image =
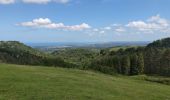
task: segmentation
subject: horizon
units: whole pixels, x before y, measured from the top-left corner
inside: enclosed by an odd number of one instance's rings
[[[143,0],[141,1],[133,0],[85,0],[87,1],[81,0],[0,0],[0,10],[1,14],[0,19],[1,19],[0,40],[3,41],[19,41],[25,43],[54,43],[59,42],[90,43],[97,43],[125,41],[127,42],[136,41],[154,41],[163,38],[170,37],[170,15],[168,9],[170,9],[170,1],[154,0]]]

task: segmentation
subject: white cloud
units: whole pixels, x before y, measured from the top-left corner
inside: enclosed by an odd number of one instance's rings
[[[153,16],[149,19],[147,20],[150,22],[154,22],[161,25],[162,26],[167,27],[169,25],[168,20],[165,19],[160,17],[160,15],[155,15],[157,16]]]
[[[100,30],[96,28],[92,30],[95,32],[98,32]]]
[[[121,26],[121,24],[113,24],[110,26],[117,27]]]
[[[21,0],[25,3],[30,3],[41,4],[45,4],[51,2],[51,0]]]
[[[65,4],[70,2],[70,0],[0,0],[0,4],[11,4],[16,2],[17,1],[25,3],[39,4],[46,4],[51,2],[56,3],[58,3]]]
[[[156,29],[161,28],[159,27],[161,26],[155,23],[147,23],[143,21],[132,21],[134,22],[129,22],[129,24],[125,25],[130,28],[135,28],[142,31]]]
[[[44,28],[51,29],[67,30],[78,31],[91,28],[88,24],[84,23],[83,23],[79,25],[75,25],[69,26],[70,25],[65,25],[62,23],[55,23],[50,20],[51,19],[45,18],[40,18],[38,19],[37,19],[32,20],[34,21],[24,22],[17,25],[28,27]]]
[[[123,32],[127,31],[123,28],[121,27],[114,30],[117,32]]]
[[[105,31],[101,31],[98,33],[103,34],[105,33]]]
[[[0,0],[0,4],[11,4],[15,2],[15,0]]]
[[[46,3],[54,2],[58,3],[65,4],[71,1],[69,0],[21,0],[25,3],[29,3],[40,4],[48,4]]]
[[[170,32],[170,22],[166,19],[165,18],[161,18],[160,15],[155,15],[157,16],[153,16],[145,20],[142,20],[132,21],[127,24],[123,25],[124,24],[112,24],[112,25],[100,28],[95,28],[91,31],[93,32],[96,33],[100,33],[98,34],[100,35],[107,33],[109,34],[112,33],[126,33],[124,32],[129,33],[139,33],[137,34],[142,33],[146,34],[151,33],[166,33]]]
[[[107,30],[111,30],[111,27],[106,27],[103,29]]]
[[[143,21],[139,20],[140,21],[135,21],[129,22],[126,26],[126,27],[134,29],[141,31],[162,31],[168,28],[169,28],[169,24],[168,20],[165,19],[160,17],[160,15],[158,15],[150,17],[147,21]]]
[[[64,3],[62,4],[67,3],[71,0],[52,0],[58,3]]]

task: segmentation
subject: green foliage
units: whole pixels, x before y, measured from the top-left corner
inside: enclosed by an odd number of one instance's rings
[[[160,66],[161,64],[160,69],[160,73],[163,75],[170,76],[170,49],[167,49],[162,56],[160,62]]]
[[[98,50],[94,49],[88,49],[74,48],[76,49],[72,48],[67,48],[69,49],[60,50],[53,52],[52,55],[54,55],[54,56],[59,58],[64,59],[64,61],[72,63],[78,66],[79,66],[80,69],[87,69],[87,68],[89,65],[92,59],[94,59],[96,56],[97,58],[98,52],[99,54]]]
[[[133,75],[144,74],[157,75],[170,76],[170,38],[164,38],[166,39],[159,40],[152,43],[145,47],[141,47],[125,48],[121,48],[118,50],[110,50],[106,49],[102,50],[101,49],[100,56],[93,61],[92,60],[92,64],[90,67],[95,70],[97,70],[102,72],[101,69],[108,69],[108,68],[112,69],[111,73],[117,73],[127,75]],[[100,65],[100,70],[98,68]],[[108,71],[109,73],[111,72],[109,71]]]
[[[145,72],[148,74],[154,74],[166,76],[170,76],[170,57],[169,59],[170,55],[170,38],[167,38],[159,40],[152,42],[154,43],[151,43],[146,47],[145,52]]]
[[[138,59],[137,64],[139,73],[137,74],[143,74],[144,70],[144,60],[143,53],[139,53],[138,55]]]
[[[147,47],[150,48],[169,48],[170,46],[170,38],[165,38],[160,40],[154,41],[154,42],[149,44]]]
[[[124,56],[122,59],[122,66],[121,64],[122,68],[121,67],[122,71],[122,74],[127,75],[130,73],[130,68],[131,64],[130,61],[130,57],[128,56]]]
[[[118,50],[113,52],[114,51],[110,51],[110,53],[104,54],[106,55],[100,54],[100,56],[93,61],[92,62],[91,66],[89,67],[95,70],[97,70],[101,72],[103,72],[102,69],[105,70],[109,68],[112,70],[108,71],[107,70],[108,74],[112,73],[111,74],[117,73],[125,75],[134,75],[143,74],[144,66],[143,49],[142,47],[136,47],[132,48],[122,49],[122,48]],[[104,71],[105,73],[107,72],[105,71]]]
[[[166,38],[166,39],[159,40],[149,44],[148,46],[144,47],[128,47],[130,46],[124,47],[118,47],[108,48],[100,50],[101,49],[88,48],[84,49],[80,48],[75,48],[77,49],[70,48],[56,51],[51,54],[47,54],[34,49],[23,44],[15,41],[11,41],[5,42],[1,41],[0,44],[0,62],[19,64],[30,65],[36,65],[55,66],[59,66],[69,68],[75,68],[84,69],[82,70],[90,69],[108,74],[114,74],[133,75],[146,74],[155,75],[170,76],[170,38]]]
[[[139,71],[138,66],[138,56],[135,54],[131,56],[131,60],[130,63],[131,61],[130,70],[130,75],[138,75]]]
[[[6,63],[18,64],[27,65],[40,65],[53,66],[57,66],[68,67],[68,68],[72,67],[76,67],[76,65],[69,63],[63,61],[62,59],[54,57],[48,54],[46,54],[37,50],[34,49],[30,47],[16,41],[6,41],[8,42],[1,41],[0,44],[0,61]]]
[[[135,75],[137,76],[132,76],[131,78],[139,80],[143,80],[151,82],[159,83],[167,85],[170,85],[170,78],[169,77],[155,76],[139,75]]]

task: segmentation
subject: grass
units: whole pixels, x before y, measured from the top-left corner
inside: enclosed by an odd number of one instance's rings
[[[118,51],[119,49],[123,49],[124,50],[130,48],[137,48],[139,46],[116,46],[114,47],[113,47],[109,50],[112,51]]]
[[[144,75],[141,75],[137,76],[132,76],[132,78],[137,79],[144,80],[152,82],[160,83],[163,84],[170,85],[170,78],[169,77],[157,76],[148,76]]]
[[[170,86],[162,84],[140,80],[129,77],[117,76],[113,76],[105,75],[100,73],[96,73],[89,71],[84,71],[73,69],[51,68],[45,67],[13,65],[4,64],[0,64],[0,100],[170,100]]]

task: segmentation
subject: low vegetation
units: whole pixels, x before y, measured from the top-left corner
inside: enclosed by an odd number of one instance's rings
[[[3,100],[43,100],[41,99],[50,100],[57,100],[55,99],[64,100],[130,100],[169,100],[170,98],[170,55],[170,37],[165,39],[159,40],[152,43],[145,47],[118,47],[103,49],[98,49],[90,48],[86,49],[76,48],[77,49],[70,48],[62,50],[58,50],[52,53],[46,54],[48,53],[41,52],[16,41],[0,42],[0,99]],[[11,63],[9,64],[1,64],[2,63]],[[17,65],[9,65],[11,64],[19,64]],[[62,67],[64,68],[57,68]]]
[[[73,69],[66,69],[60,68],[32,66],[14,65],[4,64],[0,64],[0,99],[3,100],[145,100],[170,100],[170,86],[157,83],[149,82],[144,80],[123,76],[112,76],[99,73],[95,73],[90,71],[85,71]]]

